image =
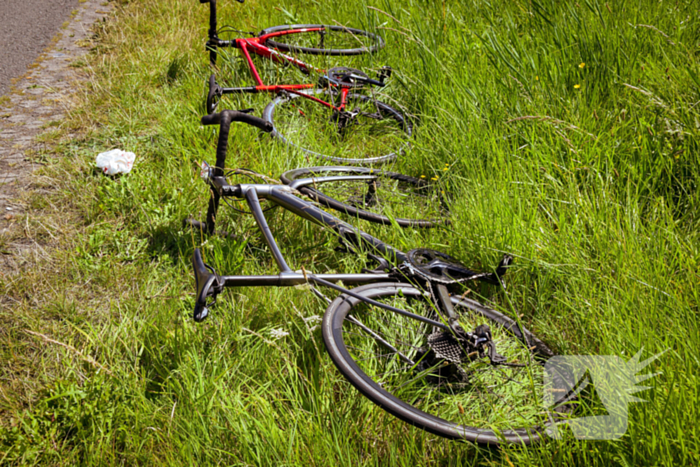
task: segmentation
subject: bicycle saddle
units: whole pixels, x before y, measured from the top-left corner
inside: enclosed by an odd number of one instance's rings
[[[497,285],[500,284],[500,277],[506,274],[507,268],[512,262],[513,258],[508,255],[504,255],[494,273],[478,273],[473,271],[462,264],[456,259],[446,254],[436,250],[421,248],[410,250],[407,254],[407,261],[405,264],[409,272],[429,281],[445,284],[451,284],[464,282],[477,279]]]
[[[358,88],[368,84],[379,86],[385,86],[383,82],[371,79],[363,72],[357,69],[346,67],[335,67],[328,70],[319,80],[321,86],[325,86],[328,84],[348,88]]]

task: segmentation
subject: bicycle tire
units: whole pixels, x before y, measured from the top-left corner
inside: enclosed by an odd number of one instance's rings
[[[403,227],[429,228],[450,223],[444,216],[448,213],[444,197],[438,188],[421,179],[398,173],[361,167],[311,167],[291,170],[282,174],[280,180],[288,186],[298,180],[310,178],[315,182],[311,185],[300,186],[298,190],[311,199],[325,206],[353,217],[380,224],[389,225],[395,223]],[[435,213],[435,218],[429,219],[413,217],[402,217],[401,214],[412,214],[413,212],[425,217],[429,213]],[[373,180],[351,180],[352,176],[366,176],[377,177]],[[315,180],[321,177],[338,177],[330,180]]]
[[[291,30],[313,28],[324,28],[327,32],[331,32],[334,36],[338,36],[344,40],[348,40],[349,44],[357,45],[358,42],[366,41],[370,44],[346,48],[322,48],[283,42],[271,39],[266,40],[267,46],[281,51],[299,53],[305,53],[314,55],[347,56],[359,55],[366,53],[373,53],[384,47],[385,43],[381,36],[358,29],[332,25],[306,24],[300,24],[296,25],[286,25],[271,27],[259,32],[258,37],[273,33]],[[308,34],[312,34],[316,37],[317,32],[311,32],[307,34],[301,32],[279,37],[285,37],[297,39],[302,38],[302,42]]]
[[[340,133],[330,117],[330,109],[312,100],[304,98],[298,94],[288,94],[282,93],[267,105],[263,112],[262,118],[273,125],[272,136],[289,145],[297,148],[307,154],[320,159],[347,165],[365,165],[385,163],[395,159],[409,148],[413,125],[399,111],[384,103],[359,94],[347,94],[348,104],[367,106],[369,110],[377,110],[374,114],[360,112],[360,115],[369,115],[359,123],[354,123]],[[325,94],[330,96],[335,93],[327,89],[314,89],[299,92],[310,96]],[[308,131],[309,125],[315,126],[316,131]],[[359,153],[366,153],[364,158],[355,157]],[[308,146],[318,146],[322,149],[312,150]]]
[[[541,439],[547,423],[538,424],[544,417],[525,418],[524,426],[509,426],[510,422],[505,423],[507,429],[496,428],[492,425],[497,417],[482,421],[483,427],[469,422],[473,411],[478,411],[482,397],[474,398],[475,389],[465,389],[479,384],[483,376],[475,370],[469,376],[469,381],[460,390],[445,382],[446,376],[436,376],[438,364],[428,369],[426,353],[418,347],[426,338],[428,326],[394,312],[371,306],[356,298],[342,294],[330,304],[324,316],[322,327],[324,342],[331,358],[342,375],[361,393],[385,411],[410,424],[439,436],[493,446],[514,443],[528,445]],[[494,331],[494,340],[508,334],[515,338],[517,351],[524,349],[534,357],[525,361],[536,362],[527,368],[544,366],[542,361],[555,355],[543,342],[510,318],[473,300],[453,296],[452,301],[456,311],[460,311],[460,324],[464,315],[471,315],[470,319],[486,321]],[[363,285],[352,290],[356,294],[376,300],[390,299],[393,306],[421,303],[428,304],[429,294],[410,284],[396,282]],[[534,403],[532,407],[492,407],[504,411],[503,416],[514,418],[527,408],[529,416],[543,410],[538,397],[533,401],[527,400]],[[395,347],[395,353],[360,326],[364,326]],[[489,390],[513,397],[508,391],[513,388],[501,384]],[[416,360],[412,366],[399,358],[400,351],[410,359]],[[437,415],[435,401],[442,401],[443,412]],[[390,371],[382,378],[380,372],[383,364]],[[380,359],[371,360],[375,346],[380,351],[374,355]],[[568,410],[567,406],[554,410],[560,413]],[[505,383],[511,383],[506,378],[515,376],[504,374]],[[478,415],[472,422],[482,419],[483,413]],[[401,368],[396,361],[405,365]]]

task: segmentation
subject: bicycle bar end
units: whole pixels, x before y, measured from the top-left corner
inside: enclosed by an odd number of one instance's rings
[[[202,258],[201,251],[197,248],[194,252],[192,261],[196,284],[196,301],[193,314],[193,317],[196,322],[202,322],[209,314],[209,307],[215,303],[216,297],[221,291],[222,287],[218,275],[205,265]],[[210,295],[214,298],[207,304],[207,299]]]

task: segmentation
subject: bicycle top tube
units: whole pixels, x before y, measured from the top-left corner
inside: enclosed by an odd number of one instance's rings
[[[306,73],[312,72],[319,73],[325,73],[324,69],[315,67],[289,55],[283,53],[273,48],[268,47],[265,43],[268,38],[295,33],[299,33],[320,30],[323,28],[307,28],[301,29],[275,32],[263,36],[250,38],[238,38],[230,40],[222,40],[215,35],[210,37],[207,43],[207,47],[211,48],[216,47],[231,47],[240,49],[243,54],[250,69],[258,85],[264,85],[260,77],[250,55],[251,50],[256,55],[271,59],[277,63],[289,62],[294,65]]]
[[[233,197],[246,200],[261,230],[277,264],[283,272],[292,272],[291,268],[287,265],[278,247],[270,230],[258,201],[262,198],[271,201],[301,217],[318,224],[329,227],[339,234],[341,239],[352,243],[358,246],[362,244],[370,248],[371,253],[377,253],[394,264],[401,264],[408,259],[405,253],[368,234],[345,222],[311,203],[296,196],[296,190],[286,185],[250,184],[228,185],[224,177],[210,177],[210,182],[222,197]]]

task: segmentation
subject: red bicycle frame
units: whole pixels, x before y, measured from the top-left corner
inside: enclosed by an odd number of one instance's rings
[[[324,73],[325,70],[315,67],[265,45],[266,41],[271,38],[300,33],[319,32],[325,28],[304,28],[279,31],[253,38],[241,38],[230,40],[222,40],[215,37],[210,38],[206,45],[211,48],[220,47],[232,47],[240,49],[249,67],[256,84],[255,86],[224,88],[220,88],[222,94],[239,93],[277,93],[284,91],[302,96],[334,110],[343,111],[347,103],[347,96],[349,92],[349,87],[341,86],[340,99],[340,104],[336,106],[301,91],[316,87],[312,84],[298,84],[266,85],[262,80],[251,57],[251,52],[259,56],[271,59],[277,63],[291,63],[306,73]]]
[[[265,45],[268,39],[287,35],[311,32],[322,32],[324,27],[312,28],[302,28],[279,31],[252,38],[241,38],[230,40],[223,40],[218,38],[216,0],[200,0],[201,3],[209,3],[210,11],[210,19],[209,38],[206,45],[210,52],[210,61],[212,65],[216,64],[217,53],[216,49],[220,47],[232,47],[240,49],[247,62],[256,84],[255,86],[224,88],[219,86],[218,90],[221,94],[244,93],[258,93],[263,92],[276,94],[283,91],[295,94],[318,103],[336,111],[344,111],[347,103],[347,96],[349,92],[349,87],[333,85],[340,88],[340,104],[336,106],[302,91],[316,87],[314,84],[269,85],[264,84],[252,60],[251,53],[270,59],[278,63],[291,63],[305,73],[315,72],[320,74],[325,72],[325,70],[314,67],[286,54]]]

